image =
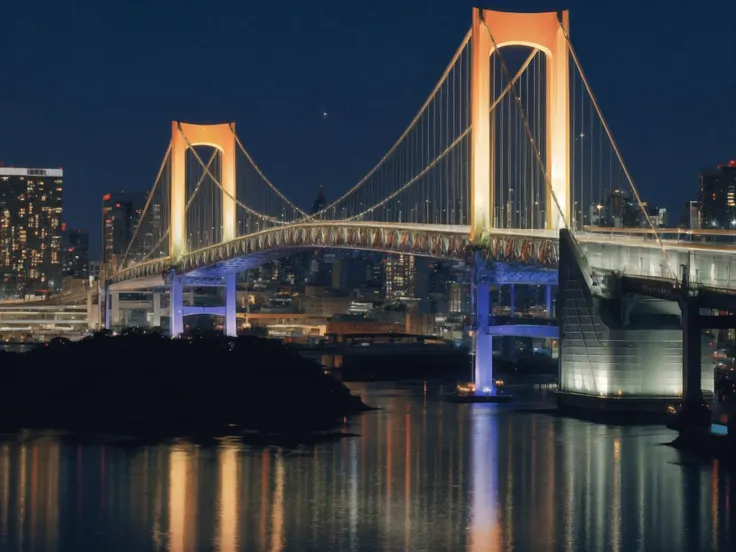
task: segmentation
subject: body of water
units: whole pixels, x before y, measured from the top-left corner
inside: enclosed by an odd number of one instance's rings
[[[570,551],[699,551],[736,549],[736,478],[717,463],[696,462],[665,445],[674,434],[659,426],[609,427],[534,411],[545,406],[543,397],[508,405],[446,403],[441,400],[442,388],[419,385],[351,385],[369,404],[382,409],[354,418],[346,428],[358,436],[294,451],[271,448],[249,448],[230,438],[202,446],[186,439],[155,445],[116,443],[106,439],[33,432],[0,436],[0,550],[25,552],[206,551],[336,552],[341,551]]]

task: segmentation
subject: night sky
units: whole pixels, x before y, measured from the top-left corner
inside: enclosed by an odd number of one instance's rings
[[[736,4],[734,0],[687,2],[676,0],[569,0],[562,4],[551,1],[379,0],[372,1],[286,0],[124,0],[10,0],[3,4],[0,42],[3,64],[0,80],[0,158],[6,165],[65,168],[64,218],[70,225],[90,230],[94,257],[98,257],[101,195],[109,191],[149,189],[168,144],[171,121],[212,122],[234,120],[243,143],[272,181],[301,206],[308,206],[322,183],[329,199],[351,187],[393,143],[429,93],[469,27],[472,6],[529,11],[570,9],[572,41],[644,199],[669,206],[675,223],[685,201],[696,194],[698,169],[736,158]]]

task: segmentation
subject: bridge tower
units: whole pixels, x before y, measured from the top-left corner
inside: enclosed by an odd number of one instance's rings
[[[175,265],[187,251],[186,207],[187,200],[186,171],[186,152],[191,147],[202,145],[210,146],[218,150],[221,156],[221,173],[218,180],[222,190],[222,241],[228,241],[236,238],[236,143],[234,123],[226,123],[210,125],[200,125],[175,121],[172,124],[171,153],[171,181],[170,214],[171,220],[169,237],[171,265]],[[171,286],[171,332],[174,336],[183,332],[183,318],[185,309],[183,305],[183,288],[188,280],[180,275],[173,274]],[[226,302],[224,327],[227,335],[236,335],[235,286],[235,274],[225,277]]]
[[[569,191],[570,185],[570,124],[569,59],[567,41],[560,25],[569,32],[569,11],[534,13],[517,13],[493,11],[474,7],[472,22],[471,117],[471,154],[470,241],[479,241],[483,233],[493,228],[495,188],[494,130],[493,113],[489,117],[493,76],[490,65],[490,57],[497,48],[514,45],[526,46],[540,49],[546,55],[546,152],[545,167],[553,190],[547,189],[546,206],[546,228],[556,230],[566,227],[565,221],[570,219]],[[558,210],[555,203],[559,204],[562,214]]]
[[[494,225],[496,188],[495,177],[495,112],[490,113],[491,91],[495,89],[492,77],[490,58],[495,50],[506,46],[519,45],[537,48],[546,54],[546,139],[545,166],[551,185],[546,191],[546,228],[554,230],[564,229],[570,217],[569,193],[570,185],[570,127],[569,60],[567,40],[561,26],[569,32],[569,11],[536,13],[517,13],[492,11],[474,7],[472,20],[471,105],[470,240],[477,243]],[[493,373],[492,336],[488,334],[490,304],[489,297],[489,281],[483,267],[476,266],[474,271],[475,339],[475,359],[474,374],[477,394],[492,397],[496,395],[495,379]],[[482,256],[476,254],[473,264],[484,264]]]
[[[169,241],[172,264],[177,263],[186,252],[187,235],[186,220],[186,152],[190,147],[205,145],[217,149],[221,155],[221,173],[219,182],[222,188],[222,200],[223,242],[236,238],[236,206],[235,202],[236,192],[236,144],[234,123],[226,123],[210,125],[200,125],[173,121],[172,126],[171,153],[171,188],[170,209],[171,223]]]

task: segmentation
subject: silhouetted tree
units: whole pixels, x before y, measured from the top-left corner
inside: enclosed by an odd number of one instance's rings
[[[278,341],[246,336],[235,338],[206,334],[188,338],[170,339],[151,332],[132,330],[118,336],[95,335],[83,341],[53,344],[25,353],[4,353],[0,361],[0,419],[25,424],[95,423],[104,426],[111,423],[166,424],[211,423],[234,423],[248,428],[287,430],[323,426],[366,407],[345,386],[326,374],[317,363],[303,358],[294,350]]]

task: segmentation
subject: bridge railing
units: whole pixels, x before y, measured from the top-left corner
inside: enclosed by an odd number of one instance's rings
[[[579,238],[582,248],[585,252],[588,263],[591,268],[628,275],[653,279],[667,279],[675,281],[666,262],[679,269],[683,266],[689,267],[690,280],[695,283],[715,288],[736,289],[736,251],[732,248],[725,248],[721,246],[701,246],[697,244],[664,242],[667,260],[663,251],[654,242],[620,237],[616,240],[584,239]]]
[[[699,246],[698,245],[714,246],[726,248],[732,247],[736,248],[736,230],[708,229],[659,228],[655,231],[650,228],[617,228],[586,226],[575,235],[594,236],[599,239],[617,240],[621,237],[637,238],[643,241],[656,242],[656,234],[664,242],[673,242],[678,244]]]

